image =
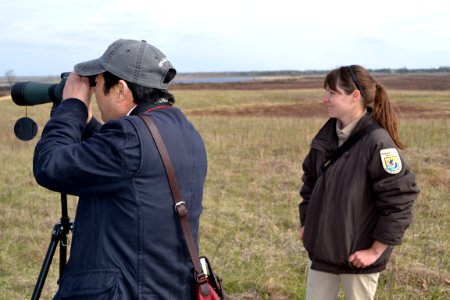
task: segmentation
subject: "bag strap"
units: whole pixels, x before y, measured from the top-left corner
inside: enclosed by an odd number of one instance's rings
[[[323,175],[328,167],[332,164],[341,156],[347,151],[359,140],[363,137],[368,134],[375,129],[379,128],[379,124],[373,123],[359,130],[348,138],[343,144],[332,153],[321,167],[321,173],[319,176]]]
[[[196,280],[200,286],[200,290],[204,296],[208,296],[210,292],[207,280],[207,276],[203,271],[200,261],[199,256],[188,221],[188,212],[186,204],[182,199],[172,163],[168,152],[164,142],[152,118],[146,114],[140,114],[139,116],[147,125],[163,161],[168,179],[176,212],[180,221],[183,233],[196,274]]]

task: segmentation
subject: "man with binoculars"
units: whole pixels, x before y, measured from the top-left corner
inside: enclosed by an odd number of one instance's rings
[[[62,93],[62,100],[46,125],[35,150],[34,161],[34,175],[39,184],[54,191],[79,196],[73,232],[70,257],[59,284],[59,289],[54,298],[89,299],[190,299],[195,298],[193,268],[173,205],[171,192],[162,160],[146,125],[138,114],[150,114],[160,132],[171,158],[183,198],[189,208],[189,219],[194,239],[197,244],[199,220],[202,209],[202,196],[207,167],[205,146],[198,132],[179,109],[173,106],[175,99],[167,90],[169,82],[175,77],[176,71],[170,62],[162,52],[145,41],[119,39],[110,45],[100,58],[78,64],[67,78]],[[102,126],[92,115],[91,100],[94,93],[104,123]]]

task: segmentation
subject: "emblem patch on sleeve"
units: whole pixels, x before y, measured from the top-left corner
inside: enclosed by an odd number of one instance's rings
[[[385,171],[391,174],[398,174],[402,169],[402,165],[400,157],[398,152],[396,148],[387,148],[389,149],[384,149],[380,150],[380,155],[383,167]]]

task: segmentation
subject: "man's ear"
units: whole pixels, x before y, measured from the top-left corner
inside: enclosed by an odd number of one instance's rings
[[[131,92],[127,84],[124,80],[119,80],[117,84],[116,85],[116,92],[118,96],[118,100],[120,101],[129,100],[130,97],[132,102],[133,101],[132,97],[129,96],[131,96]]]

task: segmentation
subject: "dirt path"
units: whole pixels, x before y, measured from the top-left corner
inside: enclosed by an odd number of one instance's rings
[[[258,80],[245,82],[223,83],[207,83],[185,84],[172,84],[170,89],[177,90],[203,90],[207,89],[230,90],[261,90],[286,89],[323,88],[324,76],[306,76],[304,77],[296,77],[279,79],[263,80]],[[412,90],[450,90],[450,74],[436,74],[432,73],[428,74],[405,74],[383,75],[374,75],[377,81],[389,89]]]
[[[314,104],[308,104],[298,103],[300,104],[283,105],[263,106],[245,107],[247,108],[228,110],[216,110],[194,111],[187,113],[192,116],[233,116],[242,117],[253,116],[276,117],[323,117],[327,115],[324,108],[320,103]],[[397,106],[400,118],[409,118],[413,117],[427,119],[446,119],[450,118],[450,111],[435,107],[417,108],[415,105],[401,104]]]

